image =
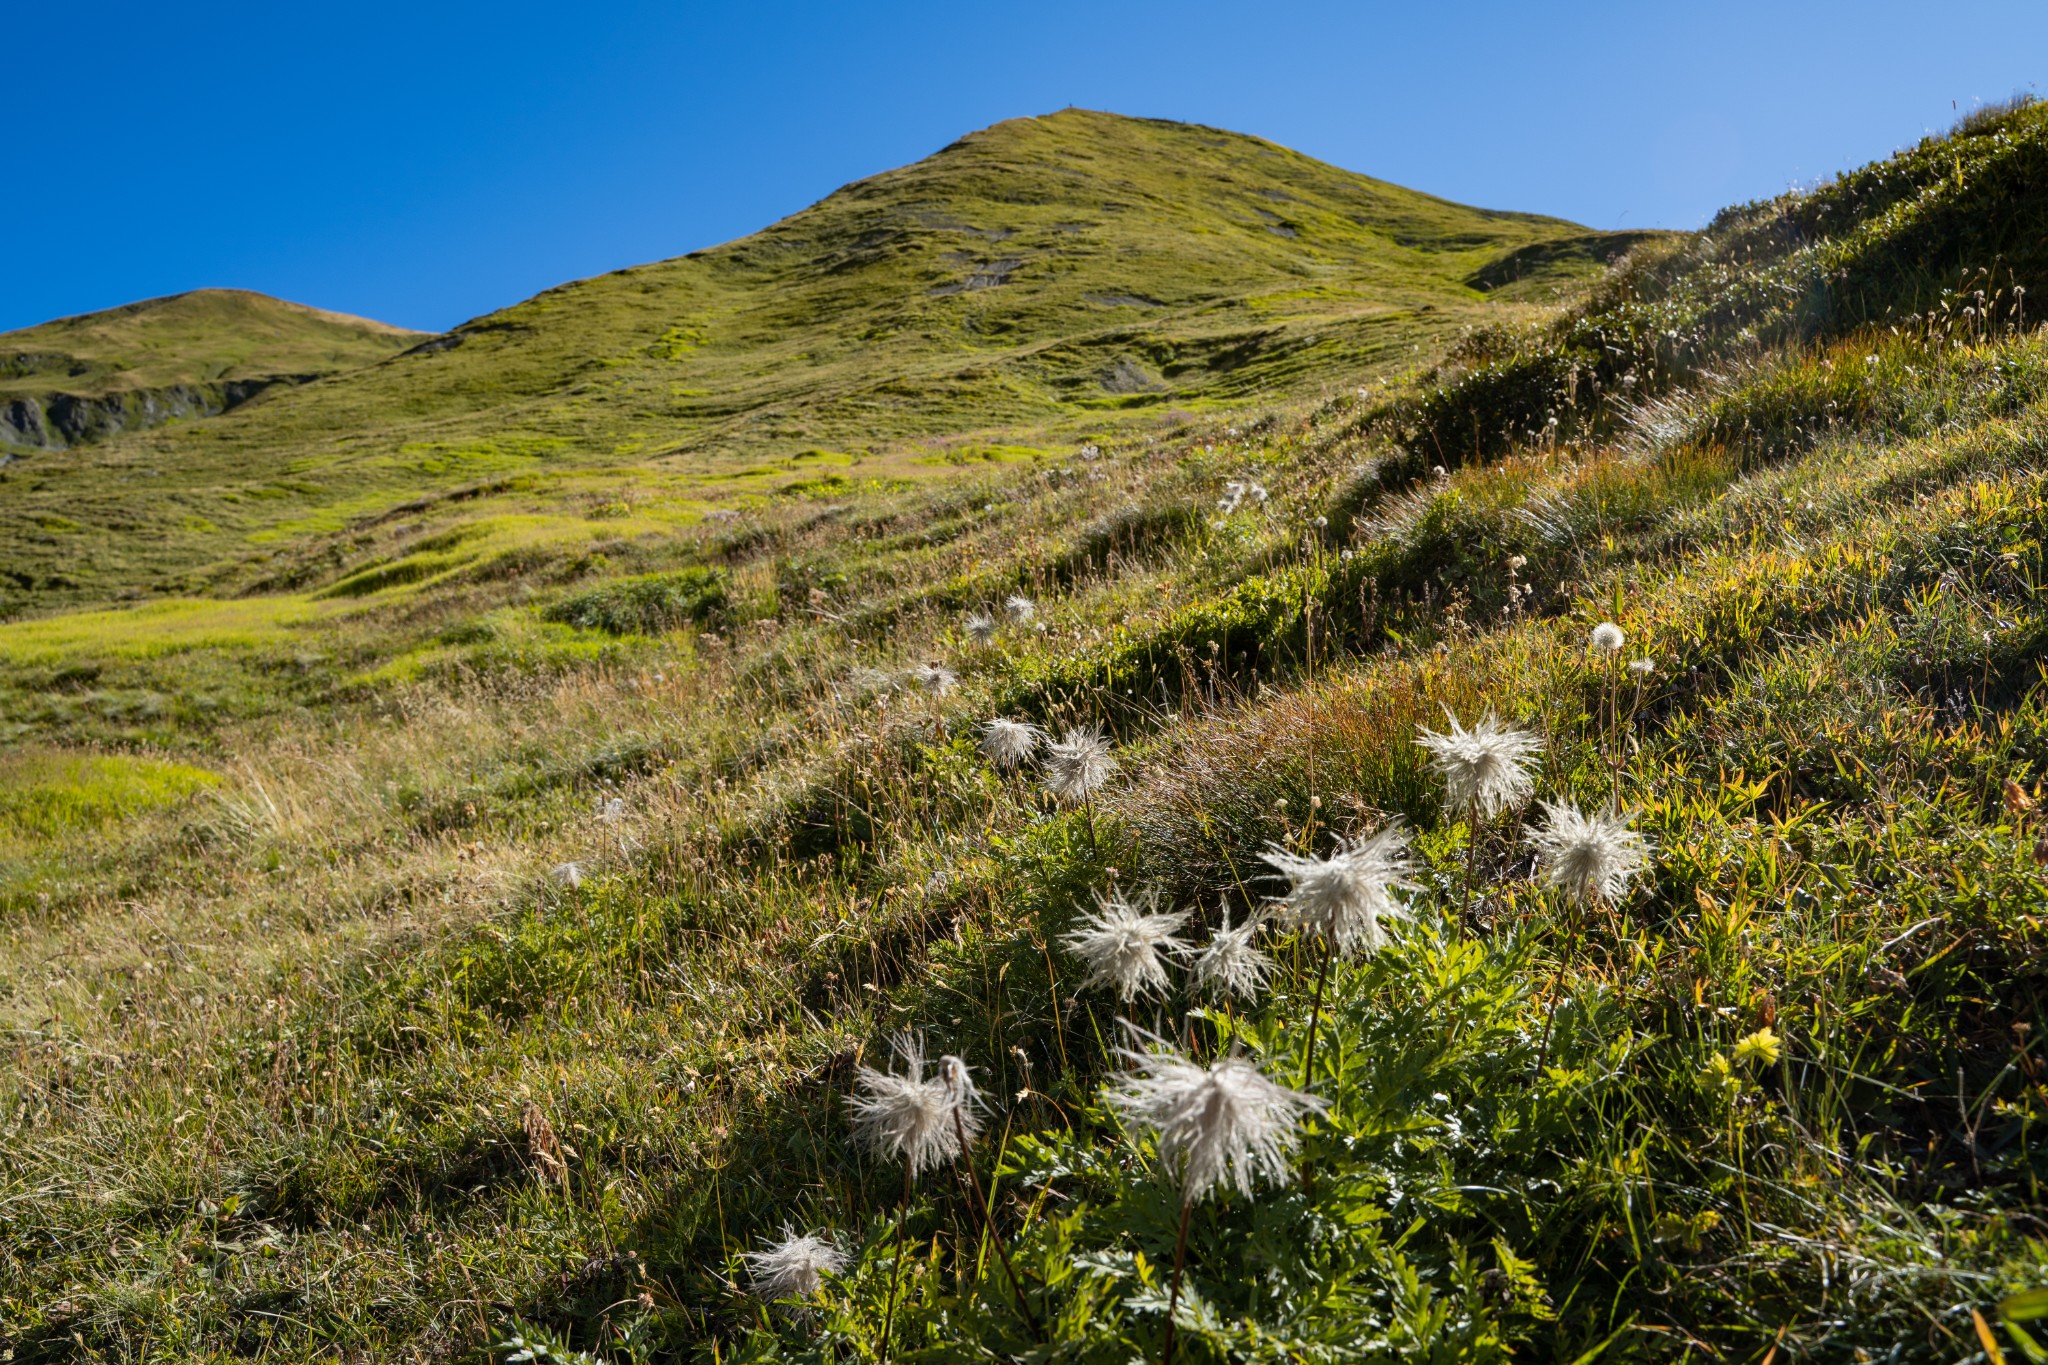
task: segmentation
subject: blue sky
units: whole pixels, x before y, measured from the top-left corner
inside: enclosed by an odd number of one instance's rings
[[[14,6],[8,17],[11,201],[0,219],[0,329],[200,286],[239,286],[424,329],[442,329],[560,282],[734,238],[809,204],[844,182],[922,157],[972,128],[1069,104],[1206,123],[1264,136],[1342,166],[1469,203],[1555,214],[1595,226],[1698,226],[1716,209],[1871,159],[1952,122],[1956,110],[2048,82],[2048,5],[2036,3],[1498,3],[1042,3],[1027,5],[564,3],[151,4],[78,2]]]

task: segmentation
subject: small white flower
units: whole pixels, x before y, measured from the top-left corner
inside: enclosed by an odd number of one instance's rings
[[[1032,599],[1020,594],[1012,594],[1005,600],[1004,609],[1012,621],[1021,624],[1029,624],[1035,617],[1037,609]]]
[[[1275,847],[1262,858],[1293,883],[1287,895],[1276,902],[1285,920],[1320,937],[1340,956],[1376,951],[1386,940],[1382,920],[1408,918],[1409,911],[1394,892],[1414,889],[1407,879],[1412,867],[1408,852],[1409,831],[1396,822],[1369,837],[1340,842],[1329,858],[1302,857]]]
[[[1042,730],[1034,724],[1003,718],[994,718],[983,724],[980,749],[997,767],[1007,770],[1017,769],[1034,757],[1044,737]]]
[[[1099,898],[1099,910],[1083,916],[1078,927],[1063,937],[1062,944],[1089,968],[1081,988],[1102,984],[1114,985],[1120,1000],[1129,1001],[1144,992],[1166,993],[1170,984],[1162,955],[1185,957],[1190,946],[1175,933],[1189,918],[1188,912],[1163,912],[1153,909],[1154,901],[1148,896],[1140,907],[1118,893]]]
[[[997,622],[993,615],[984,611],[976,610],[969,613],[965,619],[964,628],[967,635],[977,645],[988,645],[994,641],[997,630]]]
[[[1630,828],[1629,815],[1587,815],[1568,801],[1559,803],[1541,802],[1549,821],[1544,828],[1532,831],[1530,838],[1537,851],[1539,875],[1546,884],[1583,903],[1619,901],[1650,862],[1651,845],[1644,836]]]
[[[1602,622],[1593,629],[1589,638],[1589,646],[1594,650],[1607,653],[1617,653],[1624,648],[1626,641],[1625,632],[1614,622]]]
[[[1237,929],[1232,927],[1227,900],[1222,908],[1222,923],[1195,957],[1191,969],[1192,982],[1196,990],[1216,1000],[1232,994],[1241,998],[1254,998],[1276,964],[1252,943],[1262,921],[1257,915]]]
[[[550,882],[557,886],[570,890],[580,889],[583,884],[584,876],[582,868],[576,862],[564,862],[551,869],[548,875]]]
[[[1326,1101],[1273,1084],[1249,1059],[1232,1054],[1204,1068],[1163,1044],[1146,1050],[1118,1049],[1133,1070],[1105,1092],[1106,1102],[1155,1135],[1160,1161],[1179,1188],[1184,1203],[1192,1203],[1227,1182],[1248,1196],[1255,1180],[1283,1181],[1288,1175],[1305,1116],[1326,1111]]]
[[[923,1043],[915,1034],[902,1033],[891,1042],[894,1051],[905,1067],[901,1074],[860,1066],[856,1072],[857,1092],[847,1098],[856,1137],[877,1156],[905,1161],[912,1177],[960,1155],[962,1134],[970,1141],[980,1133],[981,1120],[975,1092],[965,1066],[958,1058],[941,1058],[938,1075],[925,1078]]]
[[[1524,766],[1542,750],[1542,740],[1533,733],[1504,726],[1490,712],[1468,731],[1446,710],[1449,733],[1420,729],[1418,743],[1430,753],[1432,764],[1444,782],[1446,808],[1460,815],[1475,807],[1483,818],[1491,819],[1505,809],[1521,804],[1533,793],[1534,782]]]
[[[759,1251],[742,1253],[748,1267],[751,1287],[756,1297],[769,1302],[790,1298],[812,1298],[822,1288],[824,1276],[841,1274],[847,1263],[846,1253],[833,1239],[815,1233],[798,1235],[785,1224],[782,1239]]]
[[[1075,727],[1067,729],[1059,740],[1047,742],[1045,787],[1061,804],[1076,805],[1088,800],[1118,767],[1100,727]]]

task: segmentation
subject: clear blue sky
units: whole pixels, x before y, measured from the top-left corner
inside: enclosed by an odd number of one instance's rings
[[[1952,122],[1954,111],[2048,81],[2048,4],[2027,2],[1699,3],[1240,3],[822,4],[489,3],[204,4],[20,0],[8,13],[9,195],[0,223],[0,329],[201,286],[239,286],[424,329],[441,329],[566,280],[731,239],[805,206],[845,182],[922,157],[976,126],[1071,105],[1208,123],[1267,137],[1336,164],[1465,202],[1555,214],[1595,226],[1698,226],[1716,209],[1871,159]]]

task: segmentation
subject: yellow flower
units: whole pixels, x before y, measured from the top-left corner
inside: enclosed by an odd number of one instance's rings
[[[1739,1040],[1735,1048],[1735,1062],[1740,1063],[1754,1063],[1769,1065],[1778,1062],[1782,1054],[1782,1041],[1772,1028],[1765,1027]]]

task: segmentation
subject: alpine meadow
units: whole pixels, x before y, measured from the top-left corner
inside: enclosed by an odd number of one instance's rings
[[[666,1362],[2048,1362],[2048,330],[2048,107],[2022,96],[1821,185],[1724,210],[1701,232],[1611,231],[1438,200],[1219,129],[1075,110],[998,124],[730,244],[569,284],[434,336],[233,291],[201,291],[0,335],[0,1361]]]

